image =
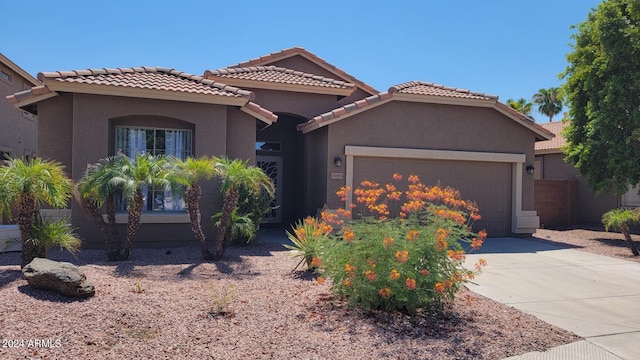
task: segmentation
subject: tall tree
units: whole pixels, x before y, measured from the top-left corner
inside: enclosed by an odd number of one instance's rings
[[[192,158],[190,157],[183,161],[178,159],[174,160],[173,176],[176,181],[186,186],[185,194],[186,200],[186,205],[191,224],[192,232],[201,245],[203,259],[209,260],[212,256],[206,243],[206,238],[201,225],[200,200],[202,196],[202,189],[200,185],[200,181],[211,179],[215,172],[215,164],[218,159],[208,157]]]
[[[512,108],[521,113],[525,115],[529,116],[531,112],[533,104],[525,99],[523,98],[519,98],[518,100],[510,99],[508,99],[506,103]]]
[[[57,208],[63,208],[67,206],[73,191],[73,184],[63,171],[63,167],[59,162],[37,158],[33,158],[29,160],[11,159],[7,167],[0,167],[0,213],[10,214],[11,208],[15,207],[17,220],[20,229],[22,246],[21,267],[25,266],[35,258],[38,252],[36,235],[36,231],[41,220],[40,215],[40,207],[45,204]]]
[[[640,3],[636,0],[608,0],[601,3],[598,8],[591,11],[586,20],[577,26],[577,31],[572,37],[575,42],[567,58],[569,64],[562,75],[566,80],[564,88],[571,106],[570,111],[571,121],[564,134],[567,141],[566,158],[574,164],[586,178],[589,185],[596,193],[604,193],[614,188],[619,196],[623,194],[632,186],[640,182],[640,68]]]
[[[224,196],[223,206],[214,246],[213,258],[217,259],[221,257],[229,244],[231,240],[228,230],[231,224],[233,213],[237,208],[240,194],[240,188],[244,187],[257,193],[264,189],[270,191],[271,195],[275,190],[270,178],[258,167],[248,165],[248,162],[240,160],[233,160],[223,157],[215,164],[216,176],[222,180],[221,191]]]
[[[532,99],[533,103],[537,105],[540,113],[545,115],[549,117],[549,122],[551,122],[554,116],[562,111],[563,101],[563,94],[560,88],[554,87],[546,89],[540,89],[537,93],[533,95]]]

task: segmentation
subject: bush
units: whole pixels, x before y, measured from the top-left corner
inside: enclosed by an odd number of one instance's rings
[[[464,269],[465,247],[479,248],[487,234],[483,230],[475,234],[471,228],[473,221],[480,219],[475,203],[462,200],[458,191],[438,185],[429,187],[422,184],[417,176],[410,175],[406,192],[399,191],[392,183],[383,186],[366,180],[354,192],[360,213],[357,219],[340,223],[352,216],[349,210],[338,210],[336,214],[324,212],[321,223],[332,225],[341,225],[341,229],[330,234],[331,240],[324,241],[319,251],[322,275],[332,279],[332,291],[345,297],[351,306],[388,311],[400,311],[412,313],[417,309],[438,310],[446,303],[452,300],[459,289],[474,278],[485,264],[482,259],[473,270]],[[350,189],[343,188],[337,193],[345,200]],[[398,174],[394,174],[393,179],[398,183],[403,178]]]

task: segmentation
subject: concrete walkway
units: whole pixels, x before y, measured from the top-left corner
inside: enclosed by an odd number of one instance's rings
[[[577,334],[586,340],[554,348],[544,353],[535,352],[509,358],[509,360],[558,359],[640,359],[640,263],[632,262],[522,239],[504,238],[487,240],[479,253],[468,256],[467,260],[469,268],[480,258],[486,259],[489,265],[476,280],[477,285],[469,285],[473,291],[533,315],[544,321]]]

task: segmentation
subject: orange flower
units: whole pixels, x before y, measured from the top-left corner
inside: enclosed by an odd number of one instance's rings
[[[310,226],[316,225],[316,219],[313,217],[309,216],[304,219],[304,224],[307,225],[312,225]]]
[[[390,297],[391,293],[389,288],[383,288],[378,291],[381,297],[386,298]]]
[[[401,251],[400,250],[395,253],[396,260],[401,263],[405,263],[408,259],[409,254],[408,251],[405,250]]]
[[[324,277],[320,276],[317,279],[317,284],[321,285],[323,284],[325,280]]]
[[[481,258],[475,264],[475,268],[478,272],[482,271],[483,267],[486,267],[487,265],[487,263],[485,259]]]
[[[483,239],[474,237],[472,240],[471,245],[472,249],[477,250],[481,247],[483,243]]]
[[[348,194],[351,190],[351,188],[347,186],[345,187],[341,187],[336,193],[337,196],[339,197],[341,201],[346,201],[347,199]]]
[[[411,175],[409,175],[408,180],[411,183],[415,184],[419,182],[420,181],[418,176],[413,174]]]
[[[416,289],[416,280],[411,278],[407,278],[405,281],[405,283],[406,287],[410,290],[412,290]]]
[[[448,244],[446,241],[447,236],[448,238],[448,233],[445,229],[439,228],[436,231],[436,240],[437,238],[436,249],[438,251],[442,251],[447,248]]]
[[[321,266],[322,264],[322,260],[318,257],[314,257],[311,262],[310,264],[311,266],[316,268]]]
[[[352,216],[351,211],[341,208],[340,208],[336,210],[336,213],[340,216],[347,219],[351,219]]]
[[[439,292],[440,293],[444,293],[445,289],[445,284],[439,282],[435,284],[435,291]]]
[[[294,231],[295,234],[297,239],[300,240],[304,240],[306,237],[305,229],[300,227],[299,228],[295,228]]]
[[[400,274],[397,270],[393,269],[390,274],[390,279],[395,280],[399,279],[400,278]]]
[[[429,270],[425,269],[423,269],[419,271],[421,273],[419,274],[425,275],[425,276],[430,274]]]
[[[402,175],[398,173],[394,173],[392,177],[394,179],[392,180],[398,181],[402,180]]]
[[[419,232],[416,230],[413,229],[408,231],[406,236],[408,241],[415,241],[417,240],[419,236]]]
[[[351,287],[352,283],[353,282],[349,279],[346,279],[342,281],[342,285],[349,287]]]
[[[367,270],[366,272],[365,270],[365,275],[370,282],[374,282],[377,278],[377,274],[371,270]]]
[[[344,268],[345,272],[352,273],[350,272],[354,272],[356,271],[356,267],[353,266],[347,263]]]
[[[487,232],[484,230],[482,230],[478,232],[478,236],[482,239],[486,239],[487,235]]]
[[[383,243],[385,247],[387,250],[392,246],[394,245],[394,238],[390,237],[385,237],[385,240],[384,238]]]
[[[368,259],[367,261],[369,265],[370,266],[372,267],[370,268],[376,268],[377,265],[376,264],[373,259]]]
[[[346,227],[344,228],[343,229],[343,236],[344,240],[348,242],[352,242],[355,237],[355,234],[350,228]]]
[[[448,250],[447,253],[448,257],[452,260],[455,261],[463,261],[466,257],[464,251],[460,250]]]

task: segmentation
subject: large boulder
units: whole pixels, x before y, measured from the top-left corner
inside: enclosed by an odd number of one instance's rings
[[[36,258],[25,266],[22,271],[30,286],[39,289],[57,292],[62,295],[73,297],[89,297],[95,295],[95,290],[93,284],[86,280],[85,274],[81,271],[79,267],[67,262],[58,262],[43,258]]]

